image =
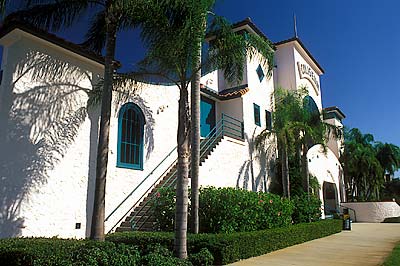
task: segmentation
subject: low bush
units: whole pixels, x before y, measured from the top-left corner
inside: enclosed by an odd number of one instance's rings
[[[175,206],[176,191],[172,188],[161,188],[157,193],[152,204],[152,207],[156,216],[155,229],[159,231],[170,232],[174,230]]]
[[[292,201],[294,205],[294,209],[292,217],[294,223],[301,223],[318,221],[321,216],[321,202],[319,198],[312,194],[308,195],[305,193],[303,193],[298,196],[293,196]]]
[[[214,258],[211,252],[206,248],[202,248],[198,253],[193,254],[189,256],[189,260],[193,265],[198,266],[208,266],[213,265]]]
[[[287,226],[291,224],[292,220],[293,205],[290,200],[281,197],[270,193],[254,192],[240,189],[228,188],[218,188],[208,187],[200,189],[199,202],[200,200],[199,213],[201,232],[219,233],[242,232],[246,232]]]
[[[207,233],[219,233],[240,232],[253,231],[281,227],[290,225],[292,221],[293,206],[292,201],[270,193],[254,192],[245,190],[230,188],[221,188],[207,187],[200,189],[199,204],[200,232]],[[159,190],[153,205],[155,212],[157,229],[161,231],[173,231],[174,226],[175,204],[175,191],[170,188]]]
[[[133,246],[129,246],[122,244],[117,244],[110,242],[102,242],[83,240],[69,240],[53,238],[49,239],[41,238],[17,238],[15,239],[6,239],[0,240],[0,259],[1,265],[32,265],[36,266],[69,265],[95,266],[102,265],[112,265],[117,266],[122,265],[139,265],[140,255],[138,249]]]
[[[181,260],[173,256],[173,253],[168,248],[161,246],[158,242],[157,244],[146,247],[145,254],[141,259],[139,265],[146,266],[191,266],[192,264],[187,260]]]
[[[319,222],[298,224],[286,227],[259,231],[222,234],[208,234],[188,235],[188,248],[189,254],[193,254],[201,252],[204,247],[214,256],[213,265],[221,265],[231,263],[243,259],[264,254],[272,251],[318,238],[324,237],[341,231],[342,225],[342,220],[323,220]],[[107,236],[107,240],[116,243],[139,246],[146,246],[159,243],[163,246],[172,250],[173,246],[174,236],[172,233],[147,232],[125,232],[121,233],[117,233]]]

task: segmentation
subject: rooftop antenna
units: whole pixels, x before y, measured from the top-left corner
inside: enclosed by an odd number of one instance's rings
[[[295,38],[298,38],[297,27],[297,22],[296,15],[294,12],[294,30]]]

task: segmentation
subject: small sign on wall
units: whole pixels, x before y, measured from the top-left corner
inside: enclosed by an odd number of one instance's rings
[[[317,74],[315,73],[309,65],[298,62],[297,63],[300,79],[307,79],[312,85],[317,95],[319,95],[320,87]]]

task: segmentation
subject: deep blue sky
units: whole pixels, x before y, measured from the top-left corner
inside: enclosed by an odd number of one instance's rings
[[[336,0],[332,1],[310,0],[282,0],[278,1],[254,0],[219,0],[215,10],[216,14],[225,16],[230,22],[236,22],[248,17],[274,42],[293,37],[293,13],[297,15],[298,36],[326,71],[321,80],[323,103],[325,107],[336,105],[348,116],[344,121],[345,125],[349,127],[359,127],[363,133],[372,133],[377,140],[393,143],[400,146],[399,100],[400,96],[400,51],[398,47],[400,42],[400,29],[399,25],[400,1],[396,0],[377,1],[373,0]],[[128,70],[144,53],[137,33],[126,32],[119,35],[117,57],[124,65],[124,70]],[[78,42],[82,40],[86,22],[81,22],[78,26],[58,34],[72,41]]]

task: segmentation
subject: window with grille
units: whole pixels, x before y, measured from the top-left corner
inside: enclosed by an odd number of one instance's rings
[[[255,104],[253,104],[254,110],[254,119],[255,123],[257,126],[261,126],[260,112],[260,108],[259,105]]]
[[[272,113],[270,111],[266,110],[265,112],[266,124],[266,129],[271,130],[272,130]]]
[[[136,105],[132,103],[128,103],[121,107],[119,115],[118,148],[118,154],[117,167],[136,169],[143,170],[143,143],[144,121],[144,116],[140,108]]]

